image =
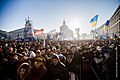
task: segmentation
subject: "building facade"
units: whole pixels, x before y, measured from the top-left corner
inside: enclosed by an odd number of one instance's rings
[[[108,31],[103,29],[105,28],[104,27],[105,23],[99,27],[95,30],[93,31],[97,33],[98,37],[102,37],[100,36],[105,37],[112,37],[113,34],[115,34],[119,36],[120,36],[120,4],[110,19],[110,23],[109,26]]]
[[[10,40],[19,39],[25,39],[30,38],[34,38],[34,30],[36,29],[33,29],[31,21],[29,20],[29,16],[27,21],[27,18],[26,20],[25,27],[23,28],[12,31],[8,32],[8,36]]]
[[[105,38],[106,37],[107,39],[108,35],[108,30],[106,30],[104,29],[105,23],[99,27],[98,28],[94,30],[94,34],[92,34],[96,36],[95,37],[99,38],[102,37],[100,38],[104,37]]]
[[[0,40],[3,40],[7,38],[8,37],[7,34],[9,34],[5,31],[0,30]]]
[[[104,24],[102,25],[96,29],[96,34],[97,32],[98,36],[102,35],[106,35],[104,31]]]
[[[20,28],[22,29],[18,29],[13,31],[8,32],[8,36],[10,40],[13,40],[19,38],[24,38],[24,28]]]
[[[64,39],[73,39],[73,31],[68,28],[70,27],[67,26],[65,21],[63,21],[63,24],[60,28],[60,32],[62,33],[61,37]]]
[[[120,33],[120,4],[119,6],[114,13],[110,19],[110,26],[109,24],[110,27],[109,28],[108,35],[111,36],[114,34],[119,35]]]

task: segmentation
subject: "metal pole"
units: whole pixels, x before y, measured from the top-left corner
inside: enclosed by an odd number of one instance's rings
[[[95,28],[94,38],[95,37],[94,39],[96,39],[96,25]]]
[[[95,36],[95,31],[93,30],[92,34],[93,32],[93,40]]]
[[[90,65],[94,73],[98,80],[100,80],[97,74],[92,66]]]
[[[118,78],[118,46],[116,46],[116,78]]]
[[[45,49],[45,34],[43,34],[44,38],[44,42],[43,46]]]
[[[82,80],[82,68],[80,64],[80,80]]]

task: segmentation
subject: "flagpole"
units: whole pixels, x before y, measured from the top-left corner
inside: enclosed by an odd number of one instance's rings
[[[108,28],[107,30],[107,40],[108,38]]]
[[[97,27],[96,29],[97,22],[96,20],[95,31],[95,40],[96,38],[96,31]]]
[[[79,35],[80,29],[79,27],[78,30],[78,41],[80,38],[80,33]]]
[[[95,27],[95,31],[94,36],[96,40],[96,25]]]
[[[93,30],[93,41],[94,39],[94,34],[95,32],[93,28]]]
[[[92,35],[92,39],[94,39],[94,30],[92,29],[91,31]]]
[[[43,32],[44,40],[43,46],[45,49],[45,34]]]
[[[95,37],[96,30],[96,26],[94,30],[93,28],[93,39],[95,39],[96,35]]]
[[[98,16],[97,14],[96,16],[91,19],[90,23],[92,23],[92,27],[95,27],[95,30],[93,32],[93,40],[95,36],[96,37],[95,33],[96,27]]]

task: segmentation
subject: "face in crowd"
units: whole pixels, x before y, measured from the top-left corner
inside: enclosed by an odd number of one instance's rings
[[[42,64],[43,66],[43,59],[41,58],[36,58],[34,62],[34,67],[37,68],[39,68]]]
[[[57,59],[52,59],[53,64],[56,65],[58,64],[59,60]]]
[[[76,48],[77,47],[73,46],[71,48],[72,53],[75,53],[76,52]]]
[[[25,74],[26,70],[25,68],[21,68],[20,71],[20,78],[23,79]]]
[[[19,67],[17,72],[21,80],[24,80],[29,71],[30,67],[28,63],[24,63]]]
[[[57,65],[59,61],[59,57],[57,55],[53,55],[52,58],[52,63],[55,65]]]
[[[36,50],[36,57],[40,57],[41,55],[41,51],[40,50]]]
[[[11,46],[9,49],[8,47],[8,52],[11,53],[13,53],[13,48]]]

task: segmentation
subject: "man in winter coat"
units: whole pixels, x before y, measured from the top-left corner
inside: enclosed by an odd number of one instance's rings
[[[52,57],[52,61],[50,65],[48,65],[47,70],[47,80],[69,80],[70,76],[68,71],[63,63],[60,62],[59,57],[58,55],[54,54]]]

